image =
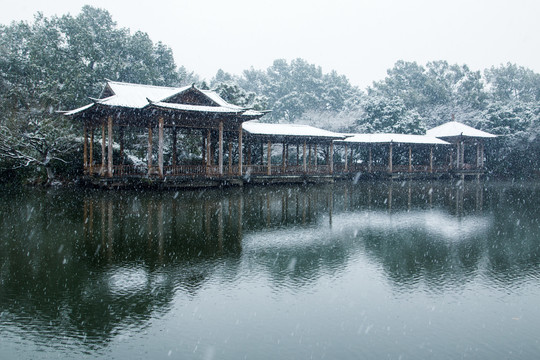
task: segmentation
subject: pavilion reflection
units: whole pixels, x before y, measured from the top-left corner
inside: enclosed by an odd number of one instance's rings
[[[489,187],[473,182],[458,183],[436,182],[361,182],[357,184],[318,185],[173,192],[101,192],[44,194],[28,199],[22,196],[15,201],[0,201],[3,216],[0,223],[4,229],[0,243],[1,280],[0,313],[10,314],[24,327],[27,321],[39,332],[47,332],[56,336],[79,336],[94,345],[105,344],[120,328],[140,326],[157,314],[167,313],[177,297],[194,301],[207,284],[226,288],[246,275],[262,279],[277,291],[298,291],[315,286],[324,277],[340,277],[353,263],[366,259],[378,265],[391,285],[399,291],[415,291],[419,286],[438,291],[454,291],[476,278],[480,272],[493,282],[513,286],[526,276],[537,276],[540,265],[540,241],[536,236],[540,214],[535,201],[540,194],[538,190]],[[28,220],[15,226],[18,218]],[[512,220],[519,209],[519,221]]]

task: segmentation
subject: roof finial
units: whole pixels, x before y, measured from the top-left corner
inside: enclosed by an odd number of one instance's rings
[[[451,115],[452,121],[455,121],[455,115],[453,112]]]

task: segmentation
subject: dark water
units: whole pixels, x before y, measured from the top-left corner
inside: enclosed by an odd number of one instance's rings
[[[537,184],[421,182],[365,183],[303,187],[258,187],[222,190],[175,192],[91,192],[80,190],[30,190],[17,193],[3,192],[0,196],[0,359],[33,358],[240,359],[359,359],[537,359],[540,355],[540,190]]]

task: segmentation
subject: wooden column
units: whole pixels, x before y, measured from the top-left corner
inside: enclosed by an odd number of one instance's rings
[[[112,116],[109,116],[108,119],[108,177],[112,177],[113,175],[113,120]]]
[[[456,157],[456,169],[461,169],[460,164],[461,155],[460,157],[461,146],[460,141],[458,141],[457,143],[456,152],[457,150]]]
[[[120,165],[124,165],[124,130],[120,125],[119,128],[119,134],[120,152]]]
[[[211,138],[211,129],[209,129],[207,130],[206,149],[206,157],[207,155],[206,166],[207,164],[206,170],[207,174],[210,170],[210,166],[212,166],[212,157]]]
[[[89,174],[92,175],[93,173],[93,152],[94,134],[94,130],[93,126],[90,130],[90,135],[89,154]]]
[[[482,170],[484,167],[484,145],[482,141],[481,144],[481,156],[480,160],[481,159],[480,163]]]
[[[177,157],[177,131],[176,126],[173,126],[172,131],[172,159],[173,173],[175,173],[176,175]]]
[[[303,146],[303,172],[306,173],[307,171],[307,167],[306,150],[306,141],[304,141]]]
[[[460,144],[461,146],[461,162],[460,160],[461,164],[461,168],[463,169],[465,168],[464,155],[465,146],[463,141],[462,140]]]
[[[429,167],[430,165],[429,172],[432,173],[433,171],[433,146],[431,146],[430,149],[430,163]]]
[[[345,150],[344,154],[345,152],[344,163],[344,169],[346,173],[348,170],[348,147],[346,143],[345,146]]]
[[[285,173],[286,165],[286,145],[284,142],[282,145],[282,172]]]
[[[101,133],[102,141],[101,147],[102,157],[100,173],[101,176],[104,176],[105,172],[106,151],[106,147],[105,128],[105,122],[102,122],[102,135]]]
[[[86,124],[83,128],[84,135],[83,152],[83,172],[86,173],[87,173],[88,167],[88,155],[87,157],[88,149],[88,132]]]
[[[318,163],[318,153],[317,144],[314,144],[314,163],[315,169],[317,169]]]
[[[247,157],[246,162],[248,166],[252,165],[252,141],[246,141],[247,151]]]
[[[238,162],[239,168],[238,175],[242,177],[243,171],[243,134],[242,125],[240,124],[238,132]]]
[[[163,157],[164,137],[164,118],[160,116],[158,126],[158,166],[159,176],[162,178],[164,175],[164,161]]]
[[[271,175],[271,152],[272,154],[271,147],[272,145],[270,139],[267,144],[267,175]]]
[[[480,167],[480,144],[481,143],[477,142],[477,146],[476,161],[476,168],[479,169]]]
[[[333,159],[334,155],[334,145],[333,140],[330,144],[329,155],[329,173],[332,174],[333,174],[334,170],[334,163]]]
[[[232,174],[232,160],[233,162],[232,153],[232,146],[233,146],[232,142],[229,141],[229,146],[228,144],[229,152],[228,156],[229,158],[228,160],[229,164],[229,168],[228,173],[231,174]]]
[[[309,144],[308,155],[308,165],[311,166],[312,162],[312,151],[311,144]]]
[[[224,128],[223,121],[220,121],[219,126],[219,130],[218,143],[219,141],[218,148],[218,153],[219,151],[218,158],[219,174],[223,176],[223,136]]]
[[[372,146],[369,147],[368,160],[368,172],[371,173],[372,171]]]
[[[408,162],[409,166],[408,171],[410,174],[412,171],[412,146],[409,146],[409,164]]]
[[[204,130],[202,130],[201,134],[201,138],[202,158],[203,167],[207,165],[206,150],[206,139],[205,137]]]
[[[296,166],[300,165],[299,164],[299,144],[296,144]]]
[[[152,128],[151,123],[149,123],[148,130],[148,149],[147,153],[148,169],[148,176],[150,176],[152,172]]]
[[[389,162],[388,169],[389,173],[392,173],[393,171],[393,143],[390,143],[389,146]]]

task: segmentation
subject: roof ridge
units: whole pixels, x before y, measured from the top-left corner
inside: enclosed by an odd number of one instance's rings
[[[158,85],[140,84],[128,82],[116,81],[111,80],[107,80],[107,83],[110,83],[114,84],[131,86],[144,87],[156,88],[165,89],[175,90],[178,89],[183,89],[189,87],[191,87],[191,85],[186,85],[179,87],[164,86]]]

